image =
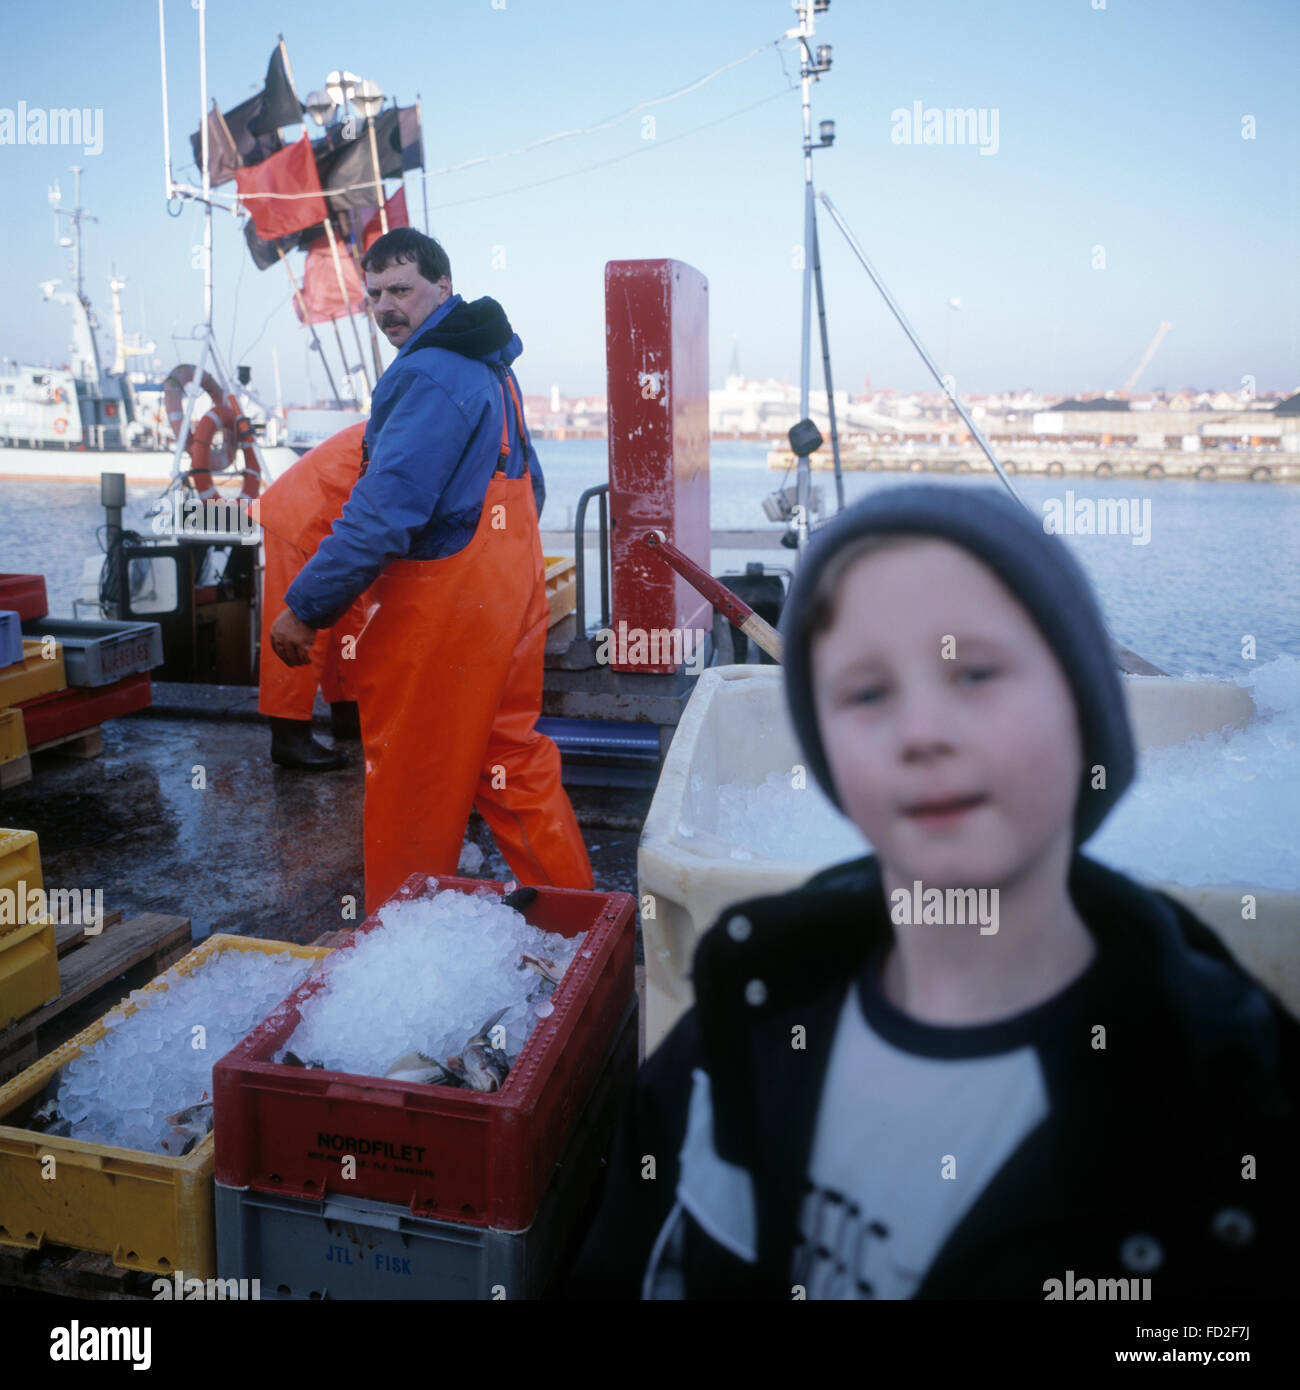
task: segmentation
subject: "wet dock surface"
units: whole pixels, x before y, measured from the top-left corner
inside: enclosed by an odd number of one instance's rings
[[[104,724],[103,753],[85,760],[50,752],[33,758],[33,780],[0,794],[0,824],[37,832],[46,887],[102,889],[104,911],[171,913],[190,917],[195,940],[217,931],[302,943],[364,917],[362,830],[363,766],[360,742],[343,742],[350,762],[338,772],[312,773],[275,767],[269,760],[270,728],[255,715],[256,692],[231,688],[158,686],[153,710]],[[652,791],[571,785],[568,789],[590,855],[597,889],[636,892],[636,847]],[[465,876],[499,881],[513,877],[484,822],[472,813],[461,871]],[[347,898],[355,898],[356,917],[343,917]],[[636,960],[643,960],[639,931]],[[331,743],[325,727],[316,736]]]

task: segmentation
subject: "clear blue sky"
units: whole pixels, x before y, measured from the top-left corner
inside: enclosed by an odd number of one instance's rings
[[[816,36],[834,47],[834,71],[814,88],[814,118],[837,121],[837,145],[815,157],[817,174],[919,331],[966,392],[1025,387],[1070,392],[1122,386],[1162,319],[1173,324],[1142,384],[1238,387],[1248,373],[1263,391],[1300,387],[1300,8],[1290,0],[1105,0],[911,0],[905,5],[834,0]],[[653,108],[655,139],[644,140],[640,113],[608,130],[428,181],[430,228],[448,247],[458,293],[499,298],[526,344],[518,369],[526,391],[604,391],[603,266],[608,259],[673,256],[699,267],[709,278],[713,384],[725,375],[736,336],[743,373],[798,380],[800,279],[791,254],[803,231],[798,101],[772,48],[676,101]],[[339,65],[376,80],[405,105],[422,93],[429,167],[509,150],[563,129],[588,125],[689,83],[790,28],[795,14],[786,0],[671,0],[655,5],[536,0],[356,3],[211,0],[208,9],[209,92],[227,109],[259,88],[278,29],[284,33],[300,97]],[[82,163],[84,203],[98,218],[87,239],[87,289],[106,324],[110,263],[126,276],[127,328],[144,328],[166,365],[193,357],[193,346],[172,340],[201,319],[202,287],[189,250],[202,239],[197,207],[169,219],[163,197],[157,6],[149,0],[53,0],[47,5],[6,7],[0,106],[103,108],[103,153],[0,144],[8,250],[0,269],[0,354],[27,360],[66,360],[67,312],[41,301],[37,281],[69,274],[45,196],[55,177],[71,195],[70,164]],[[277,345],[287,400],[306,397],[306,354],[283,272],[252,267],[233,217],[220,213],[216,229],[218,337],[270,396],[272,344]],[[925,388],[929,378],[826,216],[821,235],[837,385]],[[197,14],[187,0],[166,0],[173,151],[178,176],[190,176],[187,135],[198,126]],[[891,111],[924,106],[997,110],[999,151],[983,156],[976,147],[893,143]],[[419,181],[407,179],[414,224],[423,226]],[[780,49],[792,79],[798,68],[789,42]],[[1093,246],[1105,247],[1106,269],[1092,269]],[[1255,118],[1256,139],[1242,139],[1243,116]]]

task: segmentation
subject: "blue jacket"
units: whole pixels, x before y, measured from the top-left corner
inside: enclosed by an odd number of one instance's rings
[[[546,497],[540,464],[530,442],[521,443],[506,377],[514,380],[510,365],[523,348],[497,301],[485,297],[468,304],[455,294],[429,316],[398,353],[377,384],[365,437],[369,462],[332,529],[285,595],[288,606],[301,621],[315,628],[331,626],[394,559],[435,559],[458,553],[475,534],[488,484],[499,457],[504,389],[511,451],[507,477],[520,477],[527,456],[539,517]]]

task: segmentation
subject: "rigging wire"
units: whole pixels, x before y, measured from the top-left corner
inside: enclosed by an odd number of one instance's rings
[[[1013,498],[1028,510],[1028,506],[1012,484],[986,438],[970,416],[955,389],[951,377],[945,377],[939,366],[925,347],[846,223],[825,191],[819,191],[818,196],[902,329],[921,357],[927,368],[948,398],[973,438],[990,462],[1002,483]]]
[[[477,165],[514,157],[545,145],[576,136],[595,133],[613,127],[640,111],[675,100],[698,89],[722,73],[749,60],[758,54],[779,45],[783,37],[760,45],[741,57],[731,60],[695,81],[671,93],[642,101],[606,120],[593,125],[561,131],[499,154],[476,157],[450,166],[421,172],[424,178],[456,172]]]
[[[425,180],[475,166],[514,157],[551,143],[581,135],[596,133],[613,127],[640,111],[675,100],[696,90],[726,71],[742,64],[768,49],[776,49],[778,53],[785,36],[781,35],[716,68],[702,77],[670,93],[639,102],[607,120],[588,126],[561,131],[504,152],[475,158],[432,170],[405,171],[403,177]],[[209,200],[213,206],[235,211],[239,204],[239,194],[222,194],[210,189]],[[352,192],[374,192],[374,179],[360,183],[323,190],[327,197]],[[316,194],[260,192],[255,196],[265,200],[292,200]],[[184,189],[186,196],[195,201],[204,201],[194,196],[199,190]],[[782,56],[782,66],[790,90],[798,85],[790,81]],[[751,106],[732,114],[741,114]]]
[[[647,141],[637,148],[619,155],[560,174],[476,197],[431,205],[431,211],[460,207],[536,188],[599,169],[671,144],[739,116],[786,95],[789,89],[782,89],[758,101],[664,140]]]
[[[273,317],[288,303],[294,298],[294,292],[290,291],[279,300],[264,321],[257,335],[236,359],[232,356],[232,361],[246,361],[249,355],[261,340]],[[233,346],[233,326],[232,328],[232,348]]]
[[[236,283],[232,304],[231,319],[231,330],[228,361],[234,366],[236,360],[234,356],[235,327],[238,319],[238,302],[245,270],[250,256],[239,256],[240,268]]]

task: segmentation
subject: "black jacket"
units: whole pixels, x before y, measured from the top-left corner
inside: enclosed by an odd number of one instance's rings
[[[918,1290],[917,1298],[1042,1298],[1049,1279],[1149,1277],[1152,1299],[1187,1296],[1264,1298],[1295,1296],[1294,1155],[1299,1151],[1300,1027],[1279,1002],[1240,967],[1209,928],[1173,900],[1077,854],[1070,871],[1070,895],[1098,944],[1097,987],[1083,1016],[1038,1050],[1052,1106],[942,1243]],[[825,1073],[844,995],[892,932],[874,855],[823,871],[798,890],[735,904],[701,940],[694,964],[696,1003],[645,1063],[612,1152],[604,1201],[568,1288],[571,1297],[792,1297],[791,1269],[799,1209]],[[676,1199],[694,1070],[710,1080],[715,1168],[752,1209],[757,1259],[745,1259],[711,1235]],[[806,1029],[806,1050],[791,1047],[792,1028]],[[1104,1051],[1094,1046],[1096,1024],[1107,1029]],[[752,929],[726,930],[741,915]]]

